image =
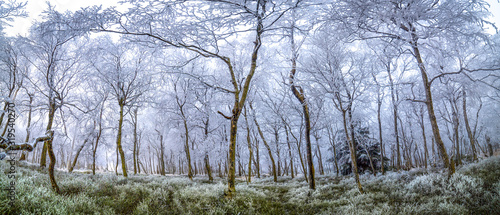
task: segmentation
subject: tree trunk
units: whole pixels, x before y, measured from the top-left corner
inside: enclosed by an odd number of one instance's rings
[[[422,135],[424,147],[424,165],[426,169],[428,165],[427,162],[429,154],[428,152],[426,136],[424,122],[423,115],[423,111],[421,111],[421,113],[420,118],[421,116],[420,123],[422,131]]]
[[[316,143],[317,147],[318,159],[318,167],[320,174],[320,175],[324,175],[325,174],[324,171],[324,167],[323,165],[321,152],[319,144],[319,138],[320,140],[319,136],[315,136]]]
[[[281,176],[282,172],[281,167],[281,162],[280,164],[281,159],[280,157],[279,140],[279,135],[278,130],[275,126],[274,131],[275,141],[276,145],[277,159],[277,175],[280,176]]]
[[[247,131],[246,137],[248,149],[249,150],[249,154],[248,171],[248,177],[247,182],[250,183],[251,181],[252,170],[251,166],[252,163],[253,153],[251,141],[250,130],[250,126],[248,122],[247,114],[247,110],[245,107],[244,111],[244,115]]]
[[[294,164],[293,160],[292,151],[290,143],[289,135],[288,130],[286,125],[285,124],[285,128],[287,143],[288,149],[290,161],[290,168],[291,178],[293,179],[295,175],[294,174]]]
[[[294,85],[294,80],[296,73],[296,61],[298,56],[296,52],[293,34],[293,29],[291,32],[291,44],[293,52],[292,55],[292,68],[290,72],[289,79],[291,90],[294,95],[300,103],[302,105],[304,116],[305,130],[306,150],[308,169],[309,182],[308,180],[310,190],[311,189],[315,189],[315,177],[313,159],[312,154],[312,150],[310,136],[311,127],[310,123],[309,108],[302,88]]]
[[[256,125],[258,132],[261,138],[262,139],[265,146],[268,151],[269,157],[271,161],[272,169],[272,171],[274,182],[277,182],[277,175],[275,161],[273,157],[271,149],[267,142],[259,125],[256,118],[254,118],[254,121]],[[250,106],[251,108],[251,105]]]
[[[401,159],[400,146],[398,128],[398,106],[396,102],[394,84],[392,77],[390,63],[387,65],[387,69],[388,77],[390,82],[391,94],[391,98],[393,106],[393,113],[394,131],[396,146],[396,167],[398,172],[401,166]]]
[[[489,136],[485,135],[485,138],[488,149],[489,155],[488,157],[492,157],[493,155],[493,147],[491,143],[491,140]]]
[[[209,181],[212,182],[213,180],[212,173],[209,160],[209,156],[208,154],[209,153],[205,154],[205,159],[204,157],[206,171],[209,178]]]
[[[439,152],[445,167],[445,168],[449,168],[449,175],[451,175],[455,172],[451,168],[448,155],[443,141],[441,137],[434,110],[433,100],[432,99],[431,86],[427,74],[418,46],[417,41],[418,39],[414,29],[413,29],[412,36],[412,40],[411,45],[413,49],[414,53],[413,53],[418,65],[422,78],[425,91],[426,99],[426,103],[429,117],[435,141]]]
[[[355,139],[354,127],[352,113],[352,100],[350,94],[349,97],[349,103],[347,108],[347,112],[349,117],[351,136],[350,141],[352,165],[353,167],[353,171],[355,175],[355,180],[357,184],[359,192],[363,194],[364,192],[360,182],[359,175],[359,173],[357,165],[357,142]],[[344,113],[344,119],[345,117],[345,111]]]
[[[138,112],[138,108],[135,108],[133,112],[133,127],[134,125],[133,134],[133,159],[134,171],[134,175],[137,174],[138,165],[137,158],[137,125],[138,121],[137,120]]]
[[[336,172],[336,176],[339,176],[339,169],[336,155],[336,151],[335,140],[334,141],[335,136],[333,134],[333,130],[330,129],[332,128],[328,128],[328,136],[330,141],[331,147],[332,145],[333,155],[334,155],[333,158],[335,166]]]
[[[456,113],[454,108],[453,111],[453,115],[452,113],[453,123],[453,128],[455,145],[456,152],[455,159],[456,160],[455,163],[457,166],[462,164],[461,163],[460,148],[458,129],[459,129],[459,122],[457,114],[457,111]]]
[[[466,107],[467,107],[466,102],[466,92],[464,88],[463,90],[463,113],[465,125],[467,131],[473,157],[473,161],[477,161],[477,152],[476,152],[474,136],[473,135],[469,124],[467,112]]]
[[[77,162],[77,160],[79,156],[80,153],[87,143],[88,141],[88,139],[85,139],[83,144],[78,148],[73,161],[70,165],[69,170],[68,168],[68,172],[72,172]]]
[[[184,118],[183,121],[185,133],[185,150],[187,162],[188,172],[188,176],[191,181],[193,177],[193,173],[191,163],[191,159],[189,145],[189,132],[187,124],[187,120]],[[184,117],[184,114],[182,114],[183,116]]]
[[[117,140],[117,149],[119,153],[121,161],[122,167],[123,176],[128,178],[126,163],[124,152],[122,148],[122,132],[124,113],[124,103],[123,98],[120,98],[119,102],[120,110],[118,129]]]
[[[28,143],[30,138],[30,131],[31,123],[32,109],[33,95],[28,93],[29,99],[29,105],[28,120],[26,130],[26,135],[25,142]],[[28,152],[23,151],[21,156],[20,161],[25,160],[26,160],[26,155]],[[0,122],[1,124],[1,119]]]
[[[96,154],[97,150],[101,135],[102,135],[102,126],[101,122],[102,118],[102,107],[101,109],[99,123],[99,128],[98,133],[96,137],[96,141],[93,148],[92,157],[92,174],[95,175],[96,165]]]
[[[49,104],[49,114],[48,123],[46,129],[46,131],[50,139],[44,142],[44,146],[45,152],[42,156],[42,161],[41,166],[45,168],[45,157],[48,151],[48,153],[50,161],[48,170],[50,179],[51,185],[53,189],[56,193],[59,193],[59,188],[56,181],[54,173],[54,169],[56,161],[55,155],[53,151],[52,142],[53,142],[54,132],[52,131],[52,127],[55,115],[56,107],[55,101],[51,100]]]
[[[381,118],[381,109],[382,101],[380,97],[380,92],[378,89],[377,100],[377,116],[379,135],[380,150],[381,162],[381,171],[383,176],[385,174],[384,159],[385,155],[383,143],[382,127]],[[338,176],[338,171],[337,174]],[[336,163],[336,160],[335,161]]]

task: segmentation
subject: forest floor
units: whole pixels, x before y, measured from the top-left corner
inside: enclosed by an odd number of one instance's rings
[[[0,167],[3,172],[0,176],[0,214],[283,214],[441,214],[500,214],[500,155],[477,162],[459,167],[456,173],[449,179],[444,171],[437,169],[417,169],[401,172],[388,172],[384,175],[379,174],[375,176],[367,174],[361,175],[361,182],[366,193],[360,194],[351,176],[339,177],[332,175],[318,176],[316,190],[310,191],[303,177],[292,179],[288,177],[280,177],[278,183],[274,183],[271,178],[253,179],[250,184],[240,180],[236,186],[237,196],[231,200],[224,198],[225,180],[218,178],[213,182],[209,182],[206,177],[196,176],[192,182],[186,176],[131,176],[127,178],[107,173],[93,176],[88,174],[59,172],[56,175],[62,194],[58,195],[52,192],[46,170],[41,170],[22,162],[17,166],[14,207],[9,206],[7,189],[11,180],[7,176],[10,165],[2,161]]]

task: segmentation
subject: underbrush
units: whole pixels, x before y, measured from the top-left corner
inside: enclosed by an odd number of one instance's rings
[[[11,181],[5,173],[10,166],[6,163],[0,162],[1,173],[0,178],[0,214],[500,214],[500,157],[498,156],[461,167],[452,177],[448,178],[446,173],[437,169],[416,169],[405,172],[388,172],[384,175],[373,176],[366,174],[360,177],[365,192],[361,194],[358,190],[352,177],[337,177],[332,175],[318,176],[316,190],[310,190],[303,176],[292,179],[288,177],[280,177],[279,183],[273,183],[271,178],[255,179],[250,183],[239,181],[236,187],[237,191],[236,197],[231,200],[224,198],[226,183],[224,179],[218,179],[210,183],[202,176],[195,177],[193,181],[184,176],[131,176],[127,178],[110,174],[98,174],[94,176],[86,174],[57,172],[56,177],[62,193],[57,195],[51,190],[49,180],[45,170],[40,171],[35,167],[24,164],[17,168],[16,197],[14,207],[9,206],[6,188]]]

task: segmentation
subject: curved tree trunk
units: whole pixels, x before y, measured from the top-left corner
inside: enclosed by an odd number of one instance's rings
[[[49,108],[49,115],[48,124],[46,130],[50,139],[44,142],[44,149],[46,148],[47,151],[49,156],[50,161],[48,170],[50,179],[51,185],[53,189],[56,193],[60,193],[59,188],[56,181],[54,173],[54,169],[56,161],[55,154],[54,155],[52,144],[54,133],[52,130],[52,126],[56,109],[56,105],[53,99],[50,103]],[[42,160],[45,161],[45,159]]]
[[[123,99],[120,99],[119,106],[120,104],[119,122],[118,127],[117,142],[116,140],[117,146],[117,150],[120,156],[122,167],[123,175],[124,177],[128,177],[127,172],[126,162],[124,152],[122,148],[122,141],[121,143],[122,137],[122,132],[124,113],[124,108]]]

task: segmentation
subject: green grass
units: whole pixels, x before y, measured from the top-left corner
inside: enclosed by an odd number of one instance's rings
[[[126,178],[112,174],[99,174],[95,176],[86,174],[57,172],[56,176],[62,193],[58,196],[51,190],[46,170],[40,171],[24,164],[17,168],[16,199],[14,207],[8,206],[7,193],[4,189],[11,180],[4,174],[9,165],[0,161],[0,167],[3,171],[0,177],[0,214],[500,214],[500,158],[499,156],[461,167],[449,180],[445,173],[437,169],[428,170],[420,169],[399,173],[390,172],[385,175],[362,175],[361,180],[365,190],[364,194],[359,194],[352,177],[318,176],[316,191],[309,190],[304,178],[280,177],[280,182],[274,184],[270,178],[254,179],[250,185],[240,180],[237,186],[237,196],[231,200],[225,199],[224,194],[226,188],[225,179],[218,179],[210,184],[205,177],[197,177],[191,182],[187,177],[133,176]]]

